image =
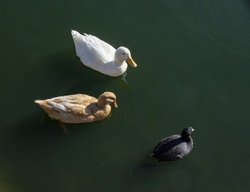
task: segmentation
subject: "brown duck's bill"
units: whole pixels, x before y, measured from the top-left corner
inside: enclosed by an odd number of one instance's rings
[[[113,103],[115,108],[119,107],[118,106],[116,102]]]
[[[137,65],[131,57],[129,57],[126,61],[133,67],[137,67]]]

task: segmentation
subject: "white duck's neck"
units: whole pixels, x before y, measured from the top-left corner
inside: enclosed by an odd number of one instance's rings
[[[121,66],[125,61],[125,60],[117,58],[117,56],[115,54],[114,60],[117,65]]]

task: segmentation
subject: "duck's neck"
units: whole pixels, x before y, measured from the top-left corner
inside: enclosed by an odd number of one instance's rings
[[[115,54],[114,60],[117,65],[121,66],[125,61],[121,59],[119,59],[118,56],[117,58]]]
[[[100,110],[98,111],[101,111],[105,113],[105,114],[109,114],[111,110],[111,106],[105,103],[101,102],[97,102],[97,106],[98,106]]]
[[[106,104],[106,103],[103,102],[98,100],[97,105],[99,108],[105,108]]]

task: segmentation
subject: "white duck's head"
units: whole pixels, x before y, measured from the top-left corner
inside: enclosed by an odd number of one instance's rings
[[[128,48],[122,46],[118,48],[117,48],[115,52],[115,62],[119,64],[121,64],[125,61],[126,61],[133,67],[137,67],[137,65],[134,61],[131,56],[131,54]]]

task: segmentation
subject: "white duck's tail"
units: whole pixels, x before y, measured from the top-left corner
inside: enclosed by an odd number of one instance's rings
[[[85,43],[85,35],[80,34],[78,31],[72,30],[71,31],[72,38],[75,46],[76,55],[80,57],[81,53],[84,53]]]
[[[71,34],[74,41],[80,40],[82,37],[82,35],[78,32],[74,30],[71,30]]]

